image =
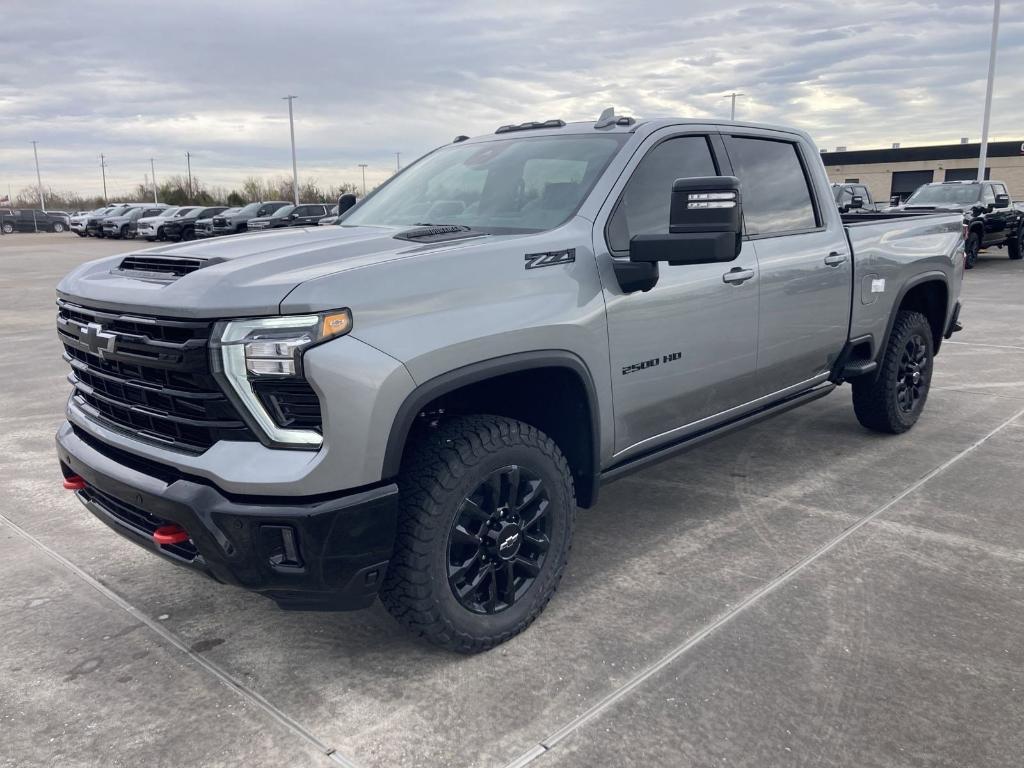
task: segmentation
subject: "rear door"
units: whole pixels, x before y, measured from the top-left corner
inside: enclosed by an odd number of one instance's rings
[[[822,173],[811,174],[812,162],[820,166],[820,159],[810,156],[809,147],[793,135],[751,130],[724,136],[733,171],[740,181],[746,235],[753,244],[758,264],[760,297],[757,348],[758,386],[763,397],[809,386],[827,375],[844,345],[849,331],[852,272],[851,252],[835,206],[821,206],[819,201],[832,199]]]
[[[757,269],[753,248],[746,242],[738,258],[726,264],[676,265],[660,264],[660,278],[656,286],[648,292],[622,293],[611,269],[612,260],[628,258],[630,237],[640,234],[668,233],[672,184],[678,178],[722,175],[722,151],[717,133],[688,126],[655,131],[641,145],[613,189],[595,224],[595,253],[603,268],[615,418],[615,457],[620,460],[676,440],[707,426],[711,418],[756,397]],[[722,276],[734,269],[744,274],[741,279],[726,283]]]

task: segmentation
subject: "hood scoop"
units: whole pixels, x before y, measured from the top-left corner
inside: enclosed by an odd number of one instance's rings
[[[157,256],[127,256],[121,262],[111,273],[122,274],[141,279],[158,280],[168,282],[175,280],[212,263],[207,259]]]

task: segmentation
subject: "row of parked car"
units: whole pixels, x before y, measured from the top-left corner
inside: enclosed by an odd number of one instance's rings
[[[1004,182],[996,180],[981,181],[951,181],[935,182],[922,185],[904,203],[896,196],[887,204],[875,202],[866,186],[858,183],[832,184],[833,195],[840,212],[865,214],[896,212],[928,214],[939,212],[958,212],[964,215],[966,268],[971,269],[975,264],[982,248],[1006,248],[1010,260],[1024,259],[1024,205],[1013,201]]]
[[[81,237],[125,239],[140,237],[150,241],[156,240],[187,241],[200,238],[285,227],[336,223],[338,206],[322,203],[293,205],[284,201],[259,201],[239,207],[215,206],[184,206],[174,207],[163,204],[118,203],[99,209],[70,216],[67,227]]]

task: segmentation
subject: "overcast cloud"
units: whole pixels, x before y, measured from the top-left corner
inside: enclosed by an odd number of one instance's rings
[[[551,118],[592,119],[607,105],[632,116],[728,116],[727,91],[740,90],[739,119],[795,124],[810,131],[821,147],[861,148],[943,142],[980,135],[991,21],[991,2],[757,2],[742,1],[478,3],[442,2],[160,2],[76,0],[72,3],[18,2],[7,10],[0,34],[0,191],[35,184],[30,140],[38,140],[44,185],[91,195],[101,192],[98,154],[108,156],[108,187],[113,194],[141,182],[153,156],[158,176],[185,172],[185,150],[193,153],[193,172],[208,185],[235,185],[246,176],[290,174],[286,94],[294,94],[300,180],[313,176],[324,185],[359,181],[358,164],[365,161],[370,184],[387,178],[400,151],[403,164],[457,135],[490,132],[502,123]],[[1024,139],[1024,1],[1003,3],[991,138]]]

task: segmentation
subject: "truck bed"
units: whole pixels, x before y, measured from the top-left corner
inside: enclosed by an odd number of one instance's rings
[[[956,213],[900,213],[856,215],[851,222],[842,217],[853,254],[853,298],[851,312],[850,339],[870,336],[876,353],[881,339],[885,338],[893,310],[906,290],[916,281],[930,274],[950,275],[949,290],[953,296],[958,295],[963,273],[963,217]]]

